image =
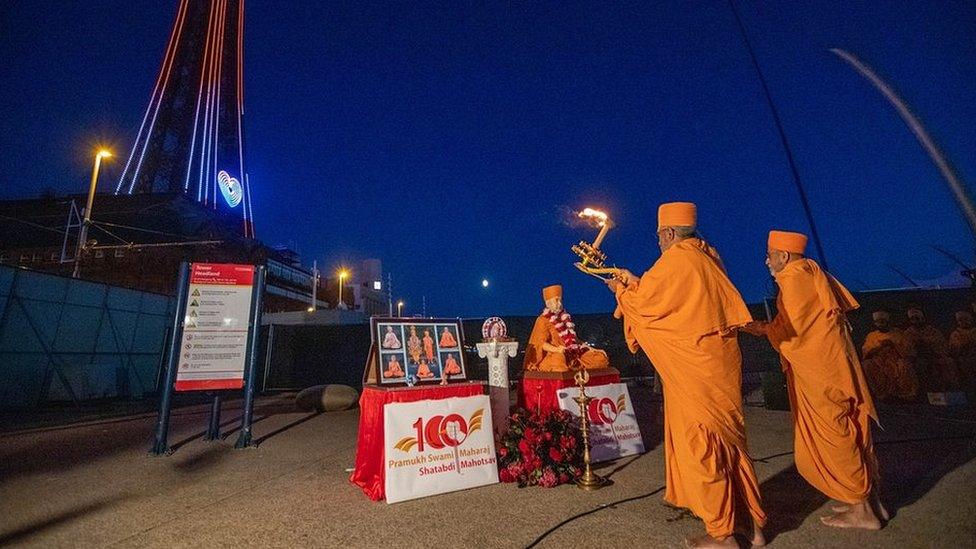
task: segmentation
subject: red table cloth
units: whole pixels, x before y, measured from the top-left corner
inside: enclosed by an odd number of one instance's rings
[[[384,406],[388,403],[408,402],[480,395],[484,394],[484,383],[477,381],[444,385],[434,385],[392,388],[369,386],[364,387],[360,400],[360,415],[355,466],[349,481],[359,486],[370,499],[377,501],[385,499],[385,475]]]
[[[575,380],[571,377],[567,378],[561,378],[551,373],[543,378],[544,374],[530,372],[521,380],[518,392],[518,405],[532,412],[548,413],[553,410],[559,409],[558,399],[556,394],[559,389],[576,386]],[[599,372],[591,371],[588,386],[592,386],[619,383],[620,379],[619,371],[615,369],[606,369]]]

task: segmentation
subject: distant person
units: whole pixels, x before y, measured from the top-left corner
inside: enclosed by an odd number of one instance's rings
[[[387,326],[386,329],[387,331],[385,335],[383,340],[382,347],[386,349],[397,349],[401,348],[401,343],[394,332],[392,326]]]
[[[873,396],[878,400],[885,400],[893,396],[902,400],[909,401],[917,399],[918,381],[914,369],[910,361],[909,346],[901,330],[891,326],[889,312],[880,310],[871,314],[876,329],[868,333],[862,347],[863,365]]]
[[[440,338],[439,345],[442,349],[447,349],[456,348],[458,344],[456,339],[449,329],[449,328],[445,326],[442,333]]]
[[[661,254],[653,266],[639,278],[623,268],[607,285],[618,301],[615,316],[623,319],[624,336],[630,351],[643,350],[662,379],[664,399],[665,502],[689,509],[704,522],[706,534],[685,540],[689,547],[738,547],[733,531],[745,530],[752,546],[766,543],[761,530],[766,521],[759,494],[759,486],[747,448],[742,399],[742,364],[736,329],[753,320],[737,289],[731,284],[716,250],[697,235],[697,211],[693,203],[679,202],[659,206],[657,236]]]
[[[423,349],[427,360],[429,361],[433,360],[434,356],[434,343],[432,338],[431,338],[429,330],[425,329],[423,339]]]
[[[976,398],[976,325],[973,314],[967,311],[960,311],[955,314],[956,326],[950,336],[949,343],[950,351],[956,363],[959,384],[972,398]]]
[[[860,306],[848,290],[814,261],[804,257],[807,238],[804,234],[782,231],[771,231],[768,238],[766,263],[780,289],[777,301],[777,316],[770,322],[753,322],[744,329],[749,333],[765,335],[780,355],[790,397],[794,430],[794,452],[796,467],[803,478],[821,492],[845,505],[835,508],[835,514],[820,518],[823,523],[831,527],[879,530],[888,516],[878,496],[878,467],[871,436],[871,421],[877,422],[877,414],[851,336],[846,313]]]
[[[384,378],[397,378],[404,377],[404,373],[402,367],[397,358],[396,355],[390,355],[387,367],[383,374]]]
[[[562,300],[562,287],[557,284],[543,288],[542,293],[545,308],[536,320],[526,346],[523,368],[527,371],[534,370],[552,372],[567,372],[573,367],[572,361],[576,358],[584,369],[600,369],[609,367],[609,360],[605,352],[591,347],[579,341],[572,317],[565,309]]]
[[[912,305],[907,310],[907,316],[909,323],[904,332],[910,351],[914,358],[915,369],[926,390],[930,392],[938,392],[951,390],[957,387],[958,382],[955,365],[950,352],[948,343],[942,332],[930,324],[920,306]]]

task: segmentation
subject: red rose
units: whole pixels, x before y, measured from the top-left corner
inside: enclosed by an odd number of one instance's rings
[[[513,474],[506,468],[499,470],[500,481],[505,483],[514,482],[515,478]]]
[[[563,458],[562,454],[555,448],[549,448],[549,455],[550,459],[557,463],[562,462]]]
[[[500,458],[505,458],[508,454],[509,453],[507,448],[503,446],[504,447],[499,448],[498,452]]]
[[[519,442],[518,448],[524,459],[532,453],[532,449],[530,443],[525,439]]]

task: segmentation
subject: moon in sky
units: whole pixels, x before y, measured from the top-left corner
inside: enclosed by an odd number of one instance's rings
[[[484,288],[488,288],[489,284],[489,283],[488,279],[483,279],[481,282],[482,287]]]

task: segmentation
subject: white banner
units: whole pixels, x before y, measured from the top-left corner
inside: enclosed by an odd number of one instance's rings
[[[385,490],[387,504],[490,484],[499,482],[493,437],[491,410],[488,395],[470,397],[388,404],[384,405],[385,465]]]
[[[186,301],[177,377],[175,387],[176,391],[199,390],[236,389],[243,387],[243,383],[255,268],[250,265],[192,263],[189,284]]]
[[[600,462],[614,459],[624,456],[644,453],[644,445],[626,383],[586,387],[586,395],[592,398],[589,405],[588,412],[590,427],[591,462]],[[579,419],[580,405],[573,399],[580,394],[577,387],[556,390],[560,408],[568,411]]]

